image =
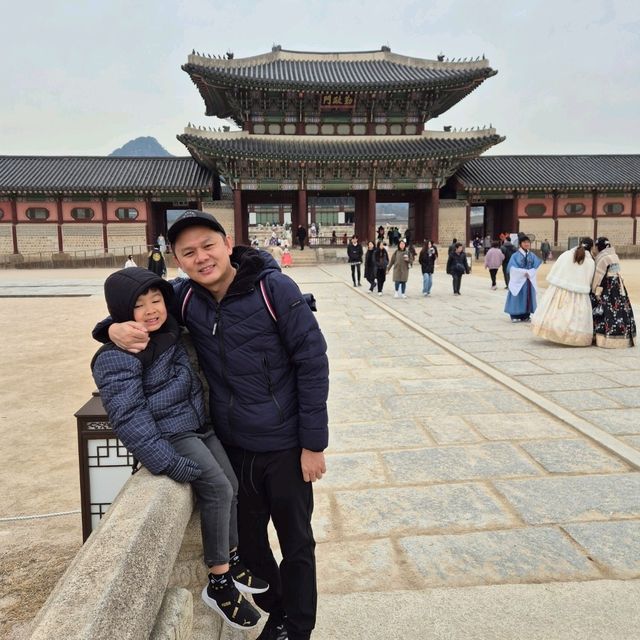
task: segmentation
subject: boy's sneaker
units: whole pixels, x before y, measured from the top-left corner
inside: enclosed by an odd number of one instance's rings
[[[253,575],[249,569],[242,563],[236,550],[230,551],[229,572],[238,591],[245,593],[258,594],[266,592],[269,588],[269,584],[265,581]]]
[[[256,639],[257,640],[288,640],[288,634],[281,617],[270,615],[262,631]]]
[[[218,613],[222,618],[224,623],[233,628],[243,630],[256,626],[261,615],[257,610],[236,588],[229,572],[220,576],[209,575],[209,582],[202,592],[202,598],[205,604]]]

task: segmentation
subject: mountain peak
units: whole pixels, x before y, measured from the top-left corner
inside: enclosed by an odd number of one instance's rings
[[[160,156],[173,157],[154,137],[145,136],[147,137],[139,137],[129,141],[121,147],[113,151],[109,156],[122,156],[131,157],[135,156],[140,157],[156,157]]]

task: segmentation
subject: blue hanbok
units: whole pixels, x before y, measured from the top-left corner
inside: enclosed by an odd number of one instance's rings
[[[536,290],[535,281],[525,278],[516,295],[512,291],[511,282],[510,289],[507,296],[504,311],[510,315],[512,320],[528,321],[532,313],[536,310]],[[511,257],[508,264],[507,269],[512,278],[514,275],[513,269],[530,271],[539,268],[543,261],[530,251],[517,250]],[[518,274],[524,276],[521,270]]]

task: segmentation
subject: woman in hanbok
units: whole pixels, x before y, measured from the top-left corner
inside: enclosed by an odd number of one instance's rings
[[[532,245],[528,236],[523,234],[518,237],[519,248],[510,258],[507,268],[509,278],[508,293],[504,311],[510,315],[512,322],[529,322],[531,313],[535,312],[537,306],[536,299],[537,286],[536,279],[536,271],[543,262],[530,249]]]
[[[589,238],[584,238],[578,246],[561,254],[554,264],[546,279],[549,285],[541,299],[538,307],[531,317],[532,329],[533,334],[553,342],[573,346],[591,346],[593,339],[593,320],[590,294],[595,264],[590,252],[594,242]]]
[[[636,326],[632,308],[622,277],[619,259],[607,237],[600,237],[596,241],[592,251],[595,258],[595,269],[591,289],[592,295],[594,331],[596,345],[605,348],[622,348],[634,346],[636,334]]]

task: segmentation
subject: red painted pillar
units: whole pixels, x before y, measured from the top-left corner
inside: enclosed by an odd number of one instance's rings
[[[242,244],[243,224],[242,213],[243,215],[242,199],[241,190],[237,188],[233,190],[234,216],[234,222],[233,239],[235,244]]]
[[[434,186],[431,191],[429,201],[429,234],[430,238],[434,244],[439,243],[439,189]]]
[[[552,210],[553,224],[553,243],[554,247],[557,246],[558,242],[558,193],[554,191],[553,194],[553,206]]]
[[[108,253],[108,241],[107,218],[107,198],[103,197],[101,200],[102,226],[103,243],[103,247],[104,253]]]
[[[598,235],[598,224],[597,215],[598,199],[598,195],[597,190],[594,189],[592,199],[592,207],[593,229],[593,240],[597,239]]]
[[[375,238],[376,236],[375,228],[376,216],[376,189],[369,189],[368,191],[366,232],[368,238]]]
[[[465,217],[465,240],[464,245],[467,246],[471,238],[471,226],[470,222],[471,206],[468,202],[466,206]],[[486,237],[486,228],[484,234]]]
[[[633,221],[632,238],[632,244],[635,245],[637,241],[637,207],[638,193],[633,191],[631,195],[632,199],[632,203],[631,216]]]
[[[295,239],[298,225],[302,225],[306,230],[308,226],[307,194],[306,189],[298,189],[298,202],[297,221],[294,228],[293,236]]]
[[[62,197],[56,197],[57,223],[57,229],[58,251],[60,253],[62,253],[64,249],[63,242],[62,224],[63,224],[62,198]]]
[[[19,251],[18,249],[17,232],[17,206],[16,199],[14,196],[11,200],[11,218],[12,222],[11,229],[12,233],[13,253],[18,255]]]
[[[155,229],[153,218],[151,201],[149,197],[144,199],[147,222],[146,220],[146,236],[147,244],[153,246],[155,243],[158,234],[154,233]]]

